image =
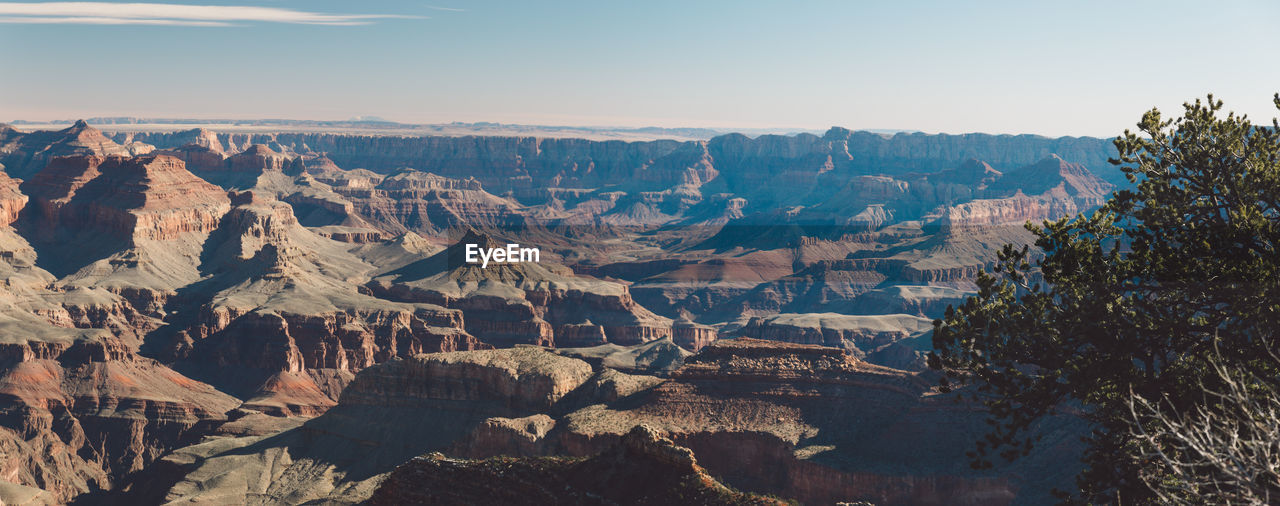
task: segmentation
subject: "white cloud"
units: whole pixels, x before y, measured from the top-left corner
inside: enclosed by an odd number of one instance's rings
[[[181,26],[235,26],[230,23],[214,21],[200,21],[165,19],[139,19],[96,17],[58,17],[40,16],[24,17],[0,16],[0,23],[7,24],[86,24],[109,25],[158,25]]]
[[[365,25],[380,19],[397,18],[423,18],[418,16],[370,14],[329,14],[270,7],[241,6],[193,5],[150,3],[70,2],[52,2],[42,3],[0,2],[0,23],[144,25],[215,26],[229,26],[236,22],[265,22],[322,25]]]

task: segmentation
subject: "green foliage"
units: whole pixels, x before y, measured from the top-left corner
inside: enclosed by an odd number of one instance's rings
[[[1130,395],[1166,400],[1171,410],[1191,409],[1210,401],[1203,393],[1215,379],[1205,361],[1217,348],[1228,363],[1266,378],[1280,378],[1264,352],[1276,349],[1275,334],[1280,318],[1280,126],[1256,127],[1244,116],[1222,113],[1223,104],[1210,95],[1207,102],[1186,103],[1183,117],[1166,121],[1155,108],[1142,116],[1137,134],[1128,130],[1114,141],[1120,155],[1113,160],[1136,186],[1118,193],[1096,212],[1031,227],[1040,252],[1006,245],[992,274],[980,275],[978,294],[937,321],[931,365],[946,372],[945,386],[966,382],[990,410],[992,430],[973,454],[975,467],[990,466],[992,458],[1014,459],[1029,452],[1035,443],[1033,423],[1062,408],[1080,409],[1092,424],[1076,501],[1136,504],[1154,501],[1151,491],[1136,477],[1153,466],[1132,441]]]

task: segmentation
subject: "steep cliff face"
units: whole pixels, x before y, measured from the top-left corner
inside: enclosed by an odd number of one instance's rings
[[[102,289],[59,286],[55,277],[36,265],[37,253],[14,229],[0,225],[0,337],[0,450],[5,456],[0,471],[8,482],[44,490],[50,500],[61,503],[87,492],[110,488],[128,473],[142,469],[167,450],[192,442],[221,421],[238,402],[211,387],[181,375],[151,359],[135,354],[142,335],[159,324],[155,319],[139,314],[129,301]],[[17,213],[23,199],[12,179],[0,188],[6,208]]]
[[[516,420],[549,410],[592,376],[592,368],[582,361],[558,356],[536,348],[513,349],[420,355],[363,369],[343,394],[339,405],[304,425],[272,436],[228,439],[198,445],[176,452],[165,460],[181,477],[152,501],[210,501],[242,503],[252,497],[276,503],[297,504],[312,500],[355,502],[366,500],[385,475],[415,456],[446,447],[494,419]]]
[[[585,362],[552,354],[542,349],[525,347],[505,350],[488,350],[459,353],[445,353],[421,355],[392,363],[358,376],[341,400],[344,407],[412,406],[416,405],[424,409],[452,409],[449,400],[479,401],[475,406],[458,406],[472,417],[519,416],[549,410],[553,405],[592,376],[592,369]]]
[[[659,187],[669,187],[684,181],[690,167],[698,178],[705,181],[712,178],[697,142],[682,144],[674,141],[630,142],[614,141],[590,141],[579,139],[543,139],[528,137],[381,137],[326,134],[301,134],[270,133],[223,135],[219,138],[229,149],[239,151],[240,146],[263,144],[300,153],[322,153],[342,167],[363,168],[387,174],[405,166],[454,178],[476,177],[487,187],[502,193],[508,190],[554,186],[593,186],[607,181],[636,176],[640,181],[655,181]],[[132,139],[156,143],[160,147],[175,148],[180,146],[163,134],[135,134]]]
[[[908,315],[846,315],[831,313],[806,313],[802,314],[779,314],[766,317],[753,317],[743,326],[735,330],[734,334],[751,338],[800,344],[829,346],[847,350],[851,355],[860,357],[900,340],[922,335],[932,330],[932,320]]]
[[[1019,193],[1011,197],[999,199],[982,199],[963,203],[946,209],[943,214],[936,222],[942,233],[960,233],[997,227],[1018,226],[1028,222],[1037,223],[1078,213],[1081,209],[1072,200],[1031,197]]]
[[[413,232],[423,235],[444,235],[447,231],[460,230],[468,227],[487,230],[527,228],[533,225],[520,204],[511,200],[495,196],[483,190],[479,181],[473,178],[453,179],[416,171],[403,171],[374,182],[363,176],[349,179],[332,172],[318,176],[333,182],[332,190],[350,203],[354,214],[378,229],[393,235]]]
[[[286,414],[317,413],[333,404],[345,383],[321,381],[311,386],[303,385],[319,374],[347,374],[380,362],[417,353],[477,349],[485,346],[465,331],[461,312],[433,305],[390,302],[359,293],[358,283],[376,268],[347,251],[348,246],[322,237],[299,225],[289,205],[250,193],[233,194],[236,206],[226,215],[206,246],[205,270],[213,275],[190,291],[187,297],[207,301],[171,319],[183,329],[169,336],[163,356],[184,360],[196,367],[211,364],[231,367],[225,375],[214,373],[239,391],[248,391],[258,407]],[[306,373],[283,379],[280,373]],[[322,391],[327,400],[309,394]],[[295,390],[276,387],[296,384]]]
[[[273,150],[268,146],[260,144],[254,144],[247,149],[229,157],[226,161],[226,169],[233,172],[239,172],[260,173],[268,171],[282,171],[291,163],[291,158]]]
[[[0,302],[0,320],[14,347],[6,352],[11,358],[20,359],[36,356],[48,358],[51,351],[40,351],[52,341],[58,341],[76,333],[69,329],[108,329],[115,335],[129,341],[135,340],[156,324],[153,319],[140,314],[120,296],[100,289],[83,289],[58,286],[56,277],[37,265],[38,253],[25,238],[7,224],[0,224]],[[16,179],[0,179],[0,203],[12,216],[21,214],[27,198],[19,192]]]
[[[202,180],[187,171],[182,161],[173,157],[162,155],[136,158],[85,156],[56,158],[21,189],[33,199],[39,227],[52,231],[92,229],[129,242],[173,239],[188,233],[206,234],[212,231],[229,207],[229,200],[221,189]]]
[[[136,311],[158,317],[166,300],[179,288],[199,280],[200,247],[231,206],[225,192],[186,171],[180,159],[162,155],[131,158],[91,156],[58,157],[20,189],[31,198],[16,226],[39,252],[39,265],[62,277],[58,284],[68,289],[103,290],[125,297]]]
[[[294,504],[312,500],[411,500],[423,493],[442,501],[457,494],[487,498],[528,485],[530,466],[592,462],[578,471],[556,473],[573,484],[620,463],[644,464],[660,456],[666,471],[702,469],[703,481],[719,480],[738,489],[822,504],[844,501],[868,501],[878,504],[1001,504],[1049,500],[1048,488],[1069,479],[1080,426],[1065,418],[1047,426],[1045,444],[1020,462],[987,471],[970,470],[963,455],[973,437],[985,430],[981,411],[931,390],[928,378],[859,362],[838,349],[745,339],[712,343],[666,380],[602,371],[594,374],[586,363],[533,348],[425,355],[364,369],[344,393],[339,405],[301,427],[272,436],[229,439],[188,447],[165,459],[180,476],[164,494],[167,500],[242,501],[248,494]],[[636,468],[614,492],[628,498],[649,473]],[[525,460],[460,461],[448,457],[488,458],[497,454],[560,457]],[[406,479],[450,479],[451,487],[409,487]],[[669,478],[648,488],[659,491],[685,482]],[[659,434],[691,451],[670,447]],[[412,459],[433,450],[445,454]]]
[[[64,130],[54,131],[19,132],[10,128],[0,134],[0,163],[8,174],[13,177],[26,179],[42,169],[55,157],[85,155],[110,156],[127,156],[138,154],[106,137],[102,132],[88,125],[83,121],[77,121],[74,125]]]
[[[149,359],[136,356],[125,343],[105,333],[66,333],[63,340],[0,343],[6,353],[0,371],[0,445],[14,449],[0,470],[10,481],[50,491],[59,502],[99,488],[110,488],[116,480],[151,463],[169,449],[188,444],[226,418],[225,414],[239,402],[207,385],[185,377]]]
[[[478,461],[451,459],[437,453],[414,459],[396,468],[378,488],[369,500],[370,505],[512,503],[522,502],[550,504],[688,504],[751,505],[786,504],[780,500],[732,491],[718,482],[701,467],[689,449],[678,446],[649,427],[637,426],[615,446],[589,458],[496,458]]]
[[[562,452],[590,455],[640,423],[665,431],[674,442],[691,448],[707,471],[728,484],[747,491],[771,493],[809,503],[868,501],[875,504],[999,504],[1048,500],[1046,482],[1067,482],[1074,471],[1060,466],[1079,451],[1069,443],[1079,426],[1067,419],[1047,428],[1046,446],[1012,467],[981,472],[967,468],[963,455],[971,438],[984,431],[981,413],[929,390],[930,380],[916,375],[862,363],[838,349],[743,339],[717,341],[692,358],[668,380],[639,395],[643,398],[612,406],[594,406],[575,411],[558,424]],[[1017,469],[1037,469],[1031,486]],[[1044,468],[1060,465],[1056,473],[1044,474]]]
[[[717,332],[715,328],[693,322],[685,318],[675,321],[673,328],[673,341],[678,345],[684,348],[695,352],[710,344],[717,338]]]
[[[753,202],[794,203],[796,197],[807,195],[816,189],[820,177],[847,166],[852,159],[841,144],[827,142],[812,134],[802,134],[794,136],[763,135],[753,139],[740,134],[730,134],[708,140],[708,150],[728,188],[735,193],[746,196]],[[769,192],[768,188],[785,189],[785,192]]]
[[[7,228],[17,220],[21,211],[28,202],[28,197],[19,191],[19,185],[21,181],[10,177],[6,174],[0,173],[0,228]]]
[[[1106,181],[1118,185],[1124,184],[1123,174],[1109,164],[1108,159],[1115,155],[1114,147],[1109,139],[1082,137],[1048,138],[1034,135],[944,134],[903,133],[887,137],[867,132],[855,132],[840,128],[832,128],[822,137],[832,142],[844,141],[857,166],[889,174],[911,172],[926,173],[954,167],[969,159],[984,160],[997,170],[1005,171],[1037,162],[1055,153],[1067,159],[1076,161],[1096,172]]]
[[[173,156],[183,161],[188,169],[194,173],[207,174],[225,170],[226,156],[221,150],[198,144],[185,144],[178,147],[158,151],[157,154],[163,154]]]
[[[735,186],[794,177],[811,182],[820,174],[833,169],[861,174],[930,173],[955,167],[970,159],[984,160],[1000,172],[1031,164],[1055,153],[1097,171],[1110,183],[1123,184],[1123,176],[1106,162],[1115,152],[1108,139],[971,134],[957,135],[898,134],[891,136],[833,128],[824,135],[763,136],[753,139],[737,134],[722,135],[707,142],[652,141],[648,142],[597,141],[502,137],[426,137],[412,138],[280,133],[221,135],[222,143],[233,149],[254,144],[276,145],[297,153],[322,152],[342,167],[363,168],[386,173],[406,166],[460,179],[474,174],[486,187],[499,193],[514,189],[542,187],[594,187],[603,182],[632,181],[650,182],[663,189],[695,179],[704,184],[724,175]],[[189,141],[188,136],[176,138],[168,134],[136,134],[131,139],[173,149]]]
[[[224,152],[224,146],[216,132],[202,127],[188,130],[172,132],[118,133],[111,136],[116,142],[127,144],[133,142],[138,142],[145,138],[147,143],[164,148],[176,148],[186,146],[192,146],[202,148],[220,153]]]
[[[997,227],[1022,224],[1027,222],[1038,223],[1080,213],[1102,205],[1115,186],[1100,179],[1078,164],[1068,163],[1055,154],[1034,164],[1014,170],[993,181],[984,192],[989,198],[962,203],[946,208],[937,222],[943,233],[961,233]]]

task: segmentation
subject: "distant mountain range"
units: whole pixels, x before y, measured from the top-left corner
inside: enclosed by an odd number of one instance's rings
[[[363,116],[344,120],[240,119],[147,118],[133,117],[95,117],[83,119],[88,124],[110,131],[156,131],[174,127],[185,128],[201,126],[229,132],[252,128],[273,128],[283,131],[298,129],[306,131],[324,130],[356,129],[371,133],[386,132],[420,131],[424,134],[502,135],[506,132],[540,136],[565,136],[575,134],[579,136],[610,136],[644,138],[705,139],[729,133],[739,133],[753,136],[769,134],[793,135],[801,133],[822,134],[822,129],[766,128],[728,128],[581,126],[513,124],[490,122],[458,122],[427,124],[400,123],[373,116]],[[16,126],[45,128],[64,127],[78,120],[42,121],[15,120],[8,123]],[[867,129],[863,131],[880,134],[915,133],[918,130],[888,129]]]

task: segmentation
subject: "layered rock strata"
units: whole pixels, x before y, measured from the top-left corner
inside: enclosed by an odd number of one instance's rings
[[[483,266],[466,262],[466,245],[481,248],[497,248],[506,246],[486,235],[470,232],[446,250],[377,278],[368,285],[373,294],[393,300],[429,303],[460,310],[466,315],[467,331],[493,345],[533,344],[551,346],[589,346],[607,343],[636,344],[674,336],[671,320],[653,314],[632,300],[625,285],[578,276],[549,262],[507,263]],[[682,332],[683,340],[692,347],[709,339],[702,329],[691,328]]]
[[[663,450],[662,455],[684,456],[658,468],[688,471],[695,459],[706,475],[738,489],[814,503],[868,501],[878,504],[1002,504],[1048,500],[1050,485],[1067,482],[1075,471],[1061,464],[1076,457],[1081,424],[1066,416],[1040,428],[1047,434],[1038,450],[1017,463],[986,471],[970,470],[963,455],[985,428],[981,411],[931,389],[928,378],[862,363],[838,349],[736,338],[710,344],[665,380],[604,370],[595,373],[585,362],[530,348],[425,355],[368,368],[346,389],[338,406],[306,424],[270,437],[226,438],[177,451],[165,461],[182,474],[165,493],[167,501],[213,500],[240,501],[250,495],[293,504],[311,501],[409,500],[423,493],[443,501],[457,494],[496,494],[528,484],[526,472],[538,463],[590,462],[604,467],[619,449],[641,441],[661,442],[660,434],[693,451]],[[423,477],[427,468],[435,480],[451,476],[461,481],[449,490],[406,486],[406,478]],[[498,455],[561,455],[569,459],[460,461],[450,457],[484,459]],[[637,464],[648,461],[641,453],[627,459]],[[512,474],[484,474],[491,469],[508,469]],[[580,473],[558,473],[572,481]],[[476,482],[471,471],[490,478]],[[444,455],[412,458],[435,451]]]
[[[614,447],[590,458],[494,458],[477,461],[452,459],[438,453],[416,458],[398,467],[375,491],[369,501],[369,505],[524,503],[601,505],[654,504],[781,505],[784,501],[734,491],[719,483],[697,464],[692,451],[676,445],[648,427],[637,426]]]

